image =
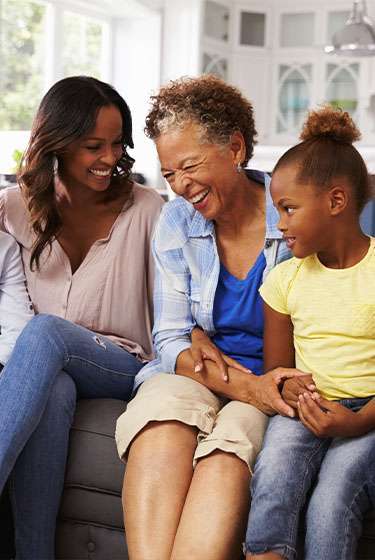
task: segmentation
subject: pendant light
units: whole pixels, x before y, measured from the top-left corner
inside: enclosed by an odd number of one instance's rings
[[[373,22],[367,15],[366,5],[365,0],[354,0],[353,7],[349,18],[343,27],[335,33],[332,38],[332,45],[328,45],[324,49],[327,54],[337,54],[347,56],[375,56],[375,30]]]

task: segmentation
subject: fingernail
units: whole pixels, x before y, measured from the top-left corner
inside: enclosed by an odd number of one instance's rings
[[[199,373],[202,369],[202,365],[203,364],[199,363],[195,365],[194,370],[195,373]]]
[[[290,417],[294,417],[295,415],[294,411],[290,411],[289,414]]]
[[[225,382],[228,382],[229,379],[227,375],[226,374],[223,378]]]

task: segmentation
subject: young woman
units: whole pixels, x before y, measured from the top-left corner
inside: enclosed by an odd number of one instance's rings
[[[270,419],[263,447],[257,460],[252,485],[252,503],[246,540],[247,560],[295,559],[300,514],[309,493],[306,518],[305,560],[355,560],[363,513],[375,505],[375,482],[373,468],[375,457],[375,296],[375,239],[366,236],[360,228],[359,215],[370,195],[368,175],[364,161],[352,144],[360,135],[348,114],[328,107],[310,114],[301,137],[303,141],[285,153],[276,165],[271,184],[271,193],[280,215],[279,228],[295,257],[275,268],[270,274],[260,290],[265,303],[265,370],[278,366],[297,367],[311,375],[316,388],[302,389],[294,398],[299,418],[287,418],[277,415]]]
[[[37,314],[18,339],[13,353],[0,378],[0,493],[11,472],[11,496],[15,521],[17,559],[48,560],[54,557],[55,522],[63,483],[69,431],[74,412],[76,397],[108,397],[126,399],[131,395],[135,375],[152,356],[151,330],[153,268],[150,253],[150,238],[163,201],[154,190],[135,185],[129,177],[133,161],[127,152],[127,147],[133,147],[131,117],[126,101],[109,85],[89,77],[71,77],[56,83],[43,98],[35,119],[19,179],[20,186],[3,191],[0,196],[1,227],[17,239],[20,246],[30,294]]]

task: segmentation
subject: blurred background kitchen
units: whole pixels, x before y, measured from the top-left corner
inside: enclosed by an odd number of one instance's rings
[[[214,73],[240,88],[254,104],[259,139],[252,166],[269,171],[286,148],[297,141],[298,133],[307,110],[325,102],[341,107],[352,115],[363,134],[358,147],[371,173],[375,172],[375,1],[327,0],[242,0],[0,0],[0,186],[4,187],[14,181],[14,173],[27,141],[33,116],[43,94],[54,82],[66,76],[81,74],[91,75],[112,83],[126,99],[133,113],[136,164],[134,170],[145,183],[153,186],[168,196],[167,190],[160,175],[153,144],[142,133],[150,94],[166,81],[184,75]],[[372,201],[362,215],[363,228],[375,235],[375,205]]]

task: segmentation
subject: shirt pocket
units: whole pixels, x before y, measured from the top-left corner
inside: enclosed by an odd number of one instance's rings
[[[352,304],[351,323],[351,328],[354,336],[358,336],[368,338],[375,338],[375,303],[359,303],[357,304]]]

